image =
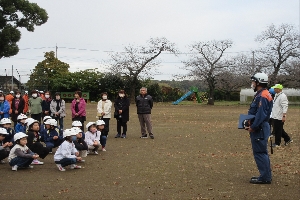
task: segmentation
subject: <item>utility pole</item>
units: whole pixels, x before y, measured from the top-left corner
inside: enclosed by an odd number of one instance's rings
[[[57,50],[58,48],[56,43],[56,45],[56,60],[57,58]]]
[[[13,64],[12,67],[12,84],[11,89],[13,92]]]
[[[255,63],[254,56],[255,52],[253,50],[252,52],[253,56],[252,59],[252,63],[253,69],[255,67]]]

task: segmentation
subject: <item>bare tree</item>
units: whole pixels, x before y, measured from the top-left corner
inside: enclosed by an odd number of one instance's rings
[[[284,85],[286,87],[299,89],[300,87],[300,58],[298,57],[299,58],[294,58],[283,64],[282,71],[281,75],[279,75],[276,83],[280,83]]]
[[[225,40],[217,41],[213,41],[203,42],[199,42],[191,45],[191,51],[192,53],[189,60],[183,62],[187,70],[189,70],[189,75],[196,77],[200,80],[205,80],[208,85],[209,90],[208,99],[208,105],[214,105],[214,91],[216,86],[217,80],[217,76],[228,67],[229,64],[228,61],[223,58],[225,50],[232,46],[232,40]]]
[[[256,40],[264,45],[258,52],[260,53],[261,59],[265,60],[265,62],[269,64],[266,65],[271,67],[273,72],[270,77],[270,84],[273,85],[277,81],[277,77],[284,63],[290,58],[295,57],[299,57],[300,53],[299,46],[300,39],[298,31],[296,30],[294,26],[287,24],[283,24],[277,27],[273,24],[266,29],[268,30],[263,31],[261,35],[257,36]]]
[[[110,68],[111,72],[120,74],[127,79],[131,86],[130,97],[132,103],[135,99],[135,93],[139,78],[145,78],[149,77],[155,73],[157,68],[161,62],[161,61],[156,58],[163,52],[168,52],[177,55],[177,51],[174,43],[169,42],[166,38],[151,38],[148,42],[148,46],[143,46],[139,47],[129,46],[125,47],[125,52],[118,52],[110,55],[111,57],[111,66]]]

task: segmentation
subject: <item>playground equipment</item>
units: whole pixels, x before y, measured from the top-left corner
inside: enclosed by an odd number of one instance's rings
[[[191,91],[189,91],[176,101],[171,104],[176,105],[192,94],[195,93],[196,98],[198,103],[201,103],[200,96],[199,98],[198,92],[198,88],[196,87],[191,87],[190,90]]]

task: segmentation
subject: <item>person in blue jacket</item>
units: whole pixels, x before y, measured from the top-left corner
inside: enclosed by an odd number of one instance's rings
[[[44,141],[46,145],[47,148],[49,148],[49,152],[52,153],[52,148],[58,147],[63,142],[63,138],[61,134],[60,133],[59,129],[57,127],[57,121],[54,119],[50,119],[45,122],[45,126],[46,130],[45,129],[43,134],[44,136]]]
[[[4,118],[8,118],[10,117],[9,112],[10,108],[10,104],[6,99],[5,101],[5,97],[3,93],[0,93],[0,120]]]
[[[40,126],[40,130],[39,131],[41,134],[41,141],[44,142],[44,137],[43,132],[44,134],[45,130],[47,131],[45,127],[45,122],[50,119],[52,119],[52,117],[50,116],[46,116],[43,118],[43,122]]]
[[[260,174],[259,176],[255,176],[250,179],[250,183],[255,184],[271,184],[272,178],[270,163],[267,147],[268,147],[268,139],[270,135],[270,127],[268,121],[269,120],[273,105],[272,97],[267,88],[268,80],[268,76],[264,73],[257,73],[250,78],[252,82],[251,87],[256,93],[248,111],[248,115],[255,115],[255,119],[250,122],[250,126],[244,128],[250,133],[251,142],[255,161]]]
[[[15,134],[15,132],[11,127],[11,120],[8,118],[3,118],[2,120],[1,118],[1,123],[2,127],[6,129],[8,134],[6,135],[4,140],[3,141],[4,143],[8,142],[10,144],[8,145],[11,149],[13,147],[14,143],[14,138],[13,138]]]
[[[15,133],[21,132],[26,133],[26,128],[25,121],[27,118],[27,116],[26,115],[21,113],[22,114],[18,115],[17,120],[18,122],[16,126],[15,127]]]

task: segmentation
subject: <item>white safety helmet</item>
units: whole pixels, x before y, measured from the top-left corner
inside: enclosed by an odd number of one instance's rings
[[[43,91],[39,91],[40,94],[43,94],[45,92]]]
[[[27,119],[27,116],[25,114],[21,113],[22,114],[18,115],[17,120]]]
[[[23,92],[26,94],[28,94],[28,91]]]
[[[63,132],[63,136],[64,138],[68,136],[72,136],[78,134],[72,129],[65,129]]]
[[[7,135],[8,133],[6,129],[4,128],[0,128],[0,134]]]
[[[251,80],[259,83],[268,83],[268,78],[267,74],[263,73],[257,73],[251,77]]]
[[[73,121],[72,124],[73,127],[79,127],[80,126],[81,128],[82,124],[80,121]]]
[[[92,125],[96,125],[96,123],[94,122],[88,122],[86,126],[86,129],[89,130],[89,127]]]
[[[8,118],[2,118],[1,121],[2,126],[4,124],[11,124],[11,120]]]
[[[54,119],[51,119],[47,120],[44,124],[52,125],[53,126],[57,126],[57,121]]]
[[[45,116],[43,119],[43,121],[46,121],[48,119],[52,119],[52,117],[50,116]]]
[[[36,123],[38,123],[40,122],[32,118],[28,118],[27,121],[27,127],[28,127],[34,123],[38,122]],[[26,124],[26,121],[25,122]]]
[[[71,128],[75,133],[76,131],[76,134],[84,132],[78,127],[73,127]]]
[[[14,94],[14,91],[10,91],[10,94]]]
[[[15,134],[14,136],[14,140],[16,143],[16,141],[25,137],[28,137],[28,135],[22,132],[19,132]]]
[[[97,120],[96,123],[97,127],[99,125],[105,125],[105,122],[102,120]]]

